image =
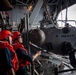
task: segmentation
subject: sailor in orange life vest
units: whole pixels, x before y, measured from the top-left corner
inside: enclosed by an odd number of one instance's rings
[[[18,68],[18,60],[15,52],[11,44],[12,44],[12,36],[11,38],[12,33],[8,30],[2,30],[0,33],[0,75],[15,75],[15,74],[14,70],[15,72]]]
[[[21,37],[21,33],[17,31],[17,32],[13,32],[12,34],[13,34],[12,39],[13,39],[13,46],[15,51],[16,51],[19,61],[19,68],[18,71],[16,72],[16,75],[27,75],[27,69],[26,69],[27,65],[28,65],[33,62],[32,61],[34,61],[38,56],[41,55],[41,51],[37,52],[35,55],[32,56],[30,56],[27,51],[26,48],[24,48],[24,46],[22,44],[23,43],[22,37]],[[29,63],[29,62],[31,62]]]

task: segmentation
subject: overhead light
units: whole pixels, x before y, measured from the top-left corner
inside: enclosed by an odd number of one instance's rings
[[[33,8],[33,6],[31,4],[29,7],[28,5],[28,9],[30,12]]]

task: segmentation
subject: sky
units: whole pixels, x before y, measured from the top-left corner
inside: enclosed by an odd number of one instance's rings
[[[75,27],[76,27],[76,21],[75,23],[76,19],[76,4],[75,4],[71,6],[67,9],[67,20],[71,20],[73,21],[68,21],[69,24]],[[64,9],[64,10],[60,12],[58,17],[57,20],[65,20],[66,16],[66,9]],[[61,21],[58,21],[58,25],[59,27],[63,27],[65,23],[61,23]]]

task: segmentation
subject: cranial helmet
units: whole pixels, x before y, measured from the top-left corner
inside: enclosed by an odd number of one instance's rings
[[[2,30],[0,33],[0,40],[2,40],[10,36],[12,36],[12,33],[8,30]]]
[[[18,37],[21,36],[21,33],[17,31],[12,33],[13,34],[12,39],[13,40],[20,38]]]

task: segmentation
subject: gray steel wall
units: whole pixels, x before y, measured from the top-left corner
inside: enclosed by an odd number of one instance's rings
[[[68,34],[64,34],[61,29],[58,29],[54,27],[52,28],[48,28],[42,29],[45,33],[46,34],[46,38],[45,43],[50,43],[48,42],[52,43],[53,48],[54,50],[52,51],[56,52],[60,51],[62,42],[69,41],[67,42],[71,42],[72,46],[76,49],[76,29],[74,28],[70,28],[70,32]]]

